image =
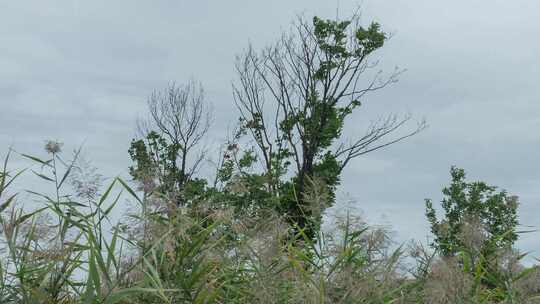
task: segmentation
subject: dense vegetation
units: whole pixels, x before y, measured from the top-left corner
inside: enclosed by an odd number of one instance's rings
[[[334,204],[342,173],[354,158],[390,146],[424,130],[424,121],[407,130],[411,117],[391,115],[374,123],[357,139],[343,139],[343,131],[351,114],[360,109],[367,94],[395,83],[400,70],[384,79],[370,56],[383,46],[388,37],[376,22],[362,28],[357,15],[346,21],[325,20],[315,17],[311,23],[301,18],[277,42],[259,52],[250,47],[236,59],[238,77],[232,89],[240,117],[237,127],[222,146],[211,178],[198,173],[210,157],[202,144],[212,120],[202,85],[195,81],[154,91],[148,99],[149,119],[138,122],[139,137],[132,140],[129,152],[131,182],[117,177],[104,187],[102,176],[77,152],[66,158],[60,142],[48,141],[45,146],[46,156],[31,156],[9,150],[0,175],[0,303],[540,303],[540,270],[522,265],[524,256],[514,245],[518,237],[518,198],[483,182],[467,182],[464,169],[451,168],[451,184],[443,190],[441,209],[426,199],[426,217],[434,237],[432,244],[394,244],[385,228],[373,227],[348,212],[332,219],[331,230],[320,229],[325,210]],[[41,193],[29,190],[24,199],[12,191],[13,183],[21,174],[36,174],[51,190]],[[30,172],[9,169],[9,160],[15,153],[40,167]],[[38,205],[25,203],[29,199],[38,200]]]

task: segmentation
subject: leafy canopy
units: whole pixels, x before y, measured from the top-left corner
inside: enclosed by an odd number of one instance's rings
[[[516,227],[518,223],[517,216],[517,209],[518,205],[516,196],[509,196],[504,190],[500,191],[495,187],[480,181],[476,182],[466,182],[464,169],[452,167],[450,172],[452,180],[450,185],[442,190],[444,197],[441,204],[444,214],[442,220],[437,218],[436,211],[431,200],[426,198],[426,216],[431,226],[431,230],[435,237],[432,246],[438,250],[444,256],[454,256],[463,249],[480,251],[484,256],[491,256],[497,249],[506,248],[511,248],[517,237]]]

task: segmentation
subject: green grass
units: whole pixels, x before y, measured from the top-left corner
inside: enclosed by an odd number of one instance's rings
[[[337,231],[320,233],[311,241],[301,230],[294,236],[286,221],[269,211],[256,220],[236,215],[223,204],[211,205],[201,202],[189,208],[163,209],[164,200],[155,195],[142,197],[123,180],[117,177],[106,187],[101,195],[75,195],[67,186],[76,165],[75,161],[65,161],[54,148],[48,160],[26,155],[20,156],[40,166],[38,171],[10,170],[8,166],[13,153],[8,153],[0,173],[0,250],[2,258],[0,264],[0,303],[311,303],[540,303],[540,273],[536,267],[522,267],[519,262],[526,256],[514,251],[502,252],[497,260],[488,260],[464,248],[455,258],[443,258],[421,246],[415,247],[411,255],[409,246],[393,246],[385,230],[369,227],[348,216],[334,225]],[[10,187],[23,174],[34,174],[50,187],[50,193],[27,192],[40,203],[32,211],[24,207],[26,202],[15,194],[8,194]],[[137,204],[137,212],[128,214],[128,220],[113,220],[110,213],[118,209],[122,210],[125,198]],[[412,258],[416,263],[407,263]]]

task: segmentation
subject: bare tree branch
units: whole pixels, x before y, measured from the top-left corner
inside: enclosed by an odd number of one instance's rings
[[[151,130],[155,130],[173,144],[178,146],[177,165],[181,173],[184,177],[182,182],[189,180],[199,167],[204,157],[205,153],[204,149],[197,150],[208,131],[212,122],[212,112],[211,105],[205,101],[205,95],[203,87],[201,83],[194,80],[191,80],[184,85],[177,85],[173,83],[163,90],[155,90],[150,96],[147,101],[150,116],[149,120],[138,122],[139,132],[147,134]]]

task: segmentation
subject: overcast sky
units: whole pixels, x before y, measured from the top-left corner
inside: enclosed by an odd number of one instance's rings
[[[352,199],[372,224],[391,223],[399,241],[411,239],[425,240],[429,229],[424,216],[424,198],[441,199],[440,189],[448,183],[450,165],[464,167],[472,180],[483,180],[519,195],[521,201],[520,220],[522,224],[540,227],[540,79],[540,39],[540,0],[466,0],[444,1],[420,0],[366,0],[362,2],[339,0],[339,16],[346,16],[361,3],[363,22],[377,21],[394,36],[376,56],[388,73],[396,66],[408,69],[397,84],[367,97],[354,120],[348,122],[349,135],[354,133],[362,123],[389,113],[412,113],[415,117],[427,119],[430,128],[410,140],[354,161],[346,171],[340,191],[342,202],[335,207],[344,209],[344,201]],[[51,138],[65,142],[68,149],[84,144],[86,154],[105,176],[125,175],[129,160],[127,149],[135,131],[135,119],[144,114],[145,99],[153,89],[165,87],[170,80],[181,83],[193,76],[203,82],[207,92],[207,99],[214,104],[216,117],[209,141],[218,142],[224,139],[224,131],[238,117],[232,102],[231,82],[234,78],[234,57],[251,42],[256,47],[261,47],[275,40],[297,14],[335,18],[338,2],[329,0],[218,1],[200,0],[150,1],[0,0],[0,156],[11,146],[22,152],[40,154],[45,140]],[[540,256],[539,233],[524,235],[517,246]],[[12,165],[23,167],[29,164],[18,157]]]

